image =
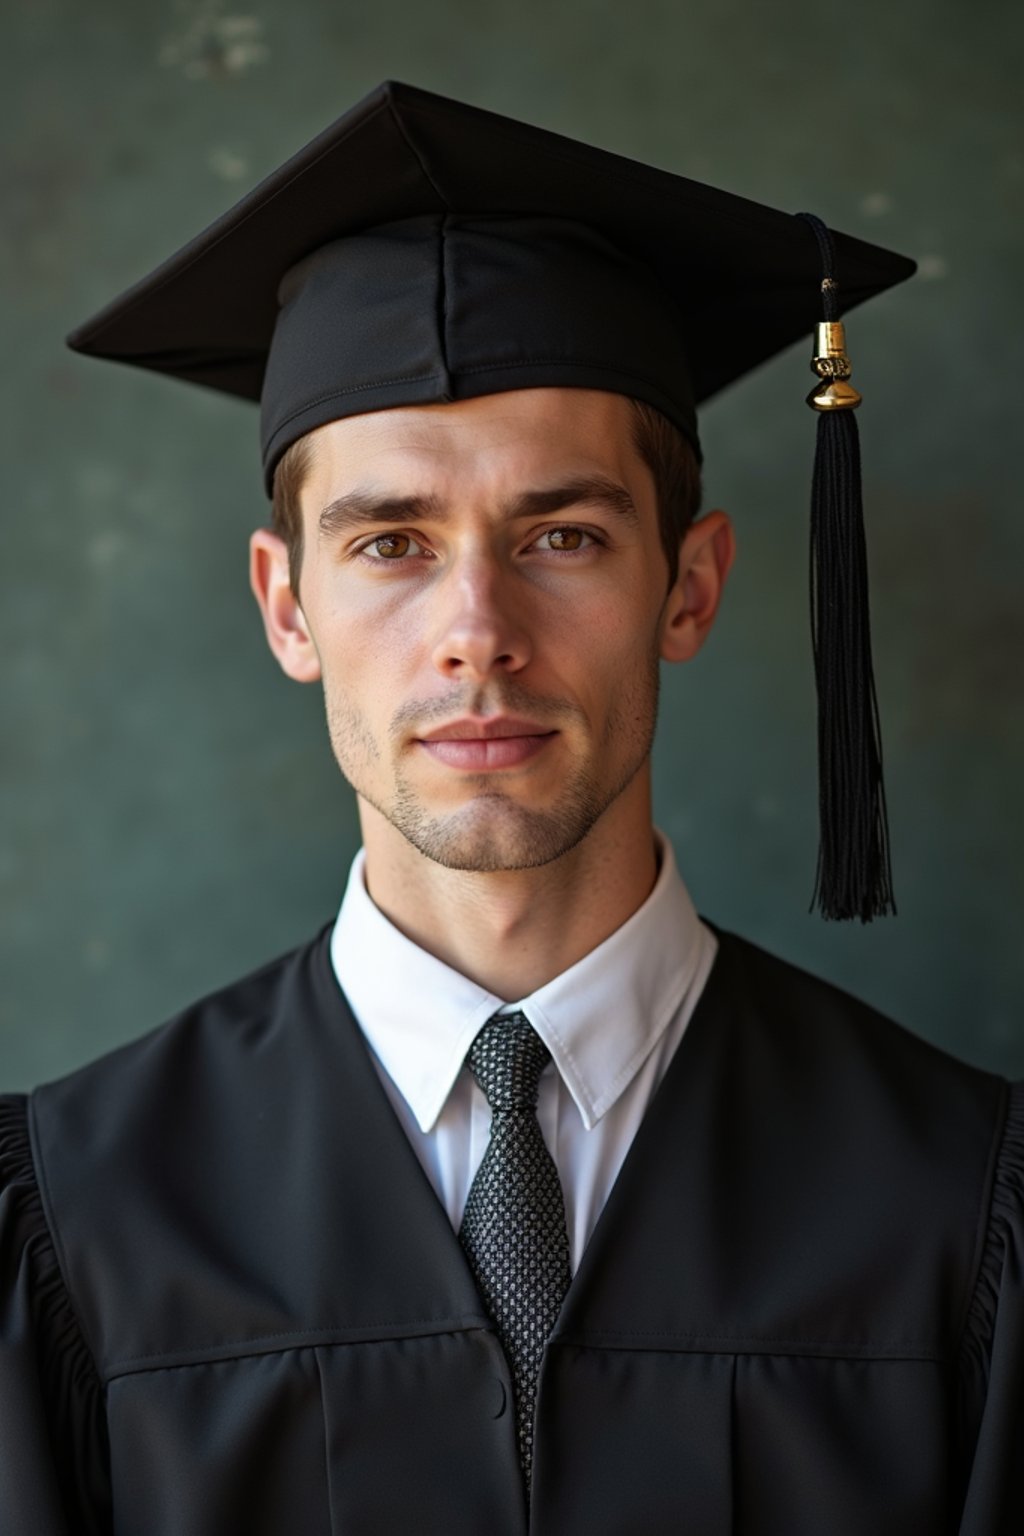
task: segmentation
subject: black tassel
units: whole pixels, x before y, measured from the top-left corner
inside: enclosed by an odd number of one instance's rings
[[[867,560],[862,505],[859,437],[852,407],[860,398],[844,381],[817,392],[819,417],[812,491],[810,589],[815,674],[817,683],[820,843],[812,904],[828,919],[871,918],[897,912],[893,894],[888,825],[882,769],[881,735],[871,652]],[[816,231],[825,269],[822,287],[825,321],[834,322],[839,315],[830,236],[823,223],[812,215],[802,215]],[[831,349],[812,364],[822,379],[846,380],[850,371],[847,358]]]

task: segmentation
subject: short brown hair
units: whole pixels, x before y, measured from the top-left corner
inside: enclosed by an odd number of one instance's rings
[[[702,491],[700,459],[693,446],[659,410],[645,402],[630,398],[633,411],[633,445],[653,475],[655,488],[660,536],[669,569],[669,576],[666,591],[676,582],[680,543],[700,509]]]
[[[633,445],[652,473],[655,485],[661,541],[669,567],[668,589],[674,584],[678,570],[679,544],[699,510],[701,495],[700,465],[696,452],[686,438],[660,411],[643,401],[629,399],[634,412]],[[287,545],[291,586],[297,597],[303,554],[303,530],[299,495],[313,461],[309,435],[296,440],[286,451],[275,469],[272,493],[271,528]]]

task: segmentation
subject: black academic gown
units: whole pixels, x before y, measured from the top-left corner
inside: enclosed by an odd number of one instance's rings
[[[1024,1097],[997,1078],[960,1064],[840,993],[727,933],[691,1024],[639,1131],[575,1277],[541,1369],[530,1525],[516,1457],[510,1375],[446,1216],[395,1118],[331,969],[326,929],[313,943],[194,1007],[154,1034],[31,1096],[3,1101],[0,1160],[6,1172],[0,1241],[0,1530],[7,1536],[292,1536],[679,1536],[1009,1536],[1024,1529]]]

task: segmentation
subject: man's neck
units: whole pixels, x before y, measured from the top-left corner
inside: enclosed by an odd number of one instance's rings
[[[366,884],[371,898],[388,919],[415,943],[499,998],[511,1003],[529,995],[590,953],[633,914],[649,896],[659,873],[648,791],[642,784],[620,796],[576,847],[546,865],[522,870],[482,872],[448,869],[423,856],[376,811],[360,799],[359,806],[366,857]]]

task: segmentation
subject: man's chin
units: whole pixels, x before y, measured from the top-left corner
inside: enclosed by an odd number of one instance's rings
[[[492,873],[538,868],[559,859],[582,841],[600,814],[585,798],[576,798],[572,808],[544,811],[518,806],[505,795],[491,794],[475,798],[471,805],[440,815],[432,815],[425,807],[404,802],[393,808],[387,819],[420,854],[443,867],[470,872]]]

